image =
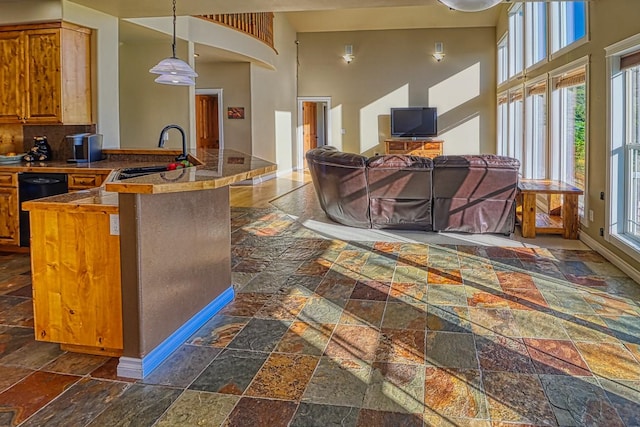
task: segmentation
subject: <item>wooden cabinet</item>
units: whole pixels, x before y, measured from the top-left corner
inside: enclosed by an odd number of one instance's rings
[[[387,139],[385,142],[385,154],[410,154],[425,157],[433,158],[443,154],[442,146],[444,142],[443,140],[436,140],[432,139],[420,140],[394,139]]]
[[[68,174],[68,183],[69,191],[73,191],[85,189],[93,188],[101,186],[104,181],[108,175],[108,173],[103,174],[87,173],[74,173]]]
[[[0,173],[0,244],[15,245],[19,245],[19,206],[17,180],[17,173]]]
[[[120,355],[123,347],[121,280],[120,275],[120,238],[110,233],[110,215],[118,213],[118,207],[101,205],[99,209],[80,209],[72,207],[67,210],[47,209],[46,205],[41,208],[30,207],[32,237],[31,244],[32,278],[34,310],[34,331],[37,340],[61,343],[64,350],[96,354]]]
[[[0,123],[12,123],[49,124],[54,123],[77,124],[88,124],[92,122],[91,111],[90,45],[91,41],[91,30],[70,24],[58,22],[43,24],[0,27],[0,81],[4,83],[0,95]]]

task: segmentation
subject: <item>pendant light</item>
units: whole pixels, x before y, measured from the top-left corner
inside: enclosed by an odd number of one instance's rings
[[[150,73],[159,74],[159,77],[155,79],[155,82],[163,84],[189,86],[194,86],[195,84],[194,78],[199,75],[185,62],[176,57],[176,0],[173,0],[173,28],[172,51],[172,56],[162,60],[155,66],[149,70]]]
[[[465,12],[476,12],[485,10],[495,6],[503,0],[440,0],[440,2],[452,9]]]

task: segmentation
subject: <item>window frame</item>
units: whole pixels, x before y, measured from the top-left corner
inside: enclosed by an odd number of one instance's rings
[[[509,80],[509,76],[508,65],[509,63],[508,32],[507,30],[499,40],[497,44],[497,82],[498,86],[507,83]]]
[[[619,152],[627,152],[626,148],[627,128],[621,129],[616,120],[616,114],[626,118],[625,110],[616,103],[616,95],[622,96],[625,104],[627,99],[624,83],[624,79],[620,67],[620,57],[640,50],[640,33],[606,47],[605,52],[608,82],[607,87],[607,156],[606,169],[605,216],[604,239],[615,247],[622,251],[636,261],[640,263],[640,243],[636,238],[628,236],[625,232],[626,228],[623,223],[622,232],[618,230],[620,221],[624,223],[626,207],[626,188],[620,189],[620,185],[627,177],[627,166],[629,162],[626,156],[622,160],[622,174],[620,170],[618,156]],[[622,143],[617,143],[615,139],[624,134]],[[621,201],[617,195],[624,194]],[[623,212],[622,220],[619,211]],[[621,92],[616,94],[617,89]]]
[[[525,67],[524,38],[525,34],[524,23],[524,8],[522,3],[515,3],[508,10],[508,71],[507,73],[509,81],[517,79],[524,75]],[[513,27],[514,22],[517,26]]]
[[[585,156],[584,189],[585,193],[582,197],[583,203],[583,211],[580,217],[580,222],[583,227],[588,228],[589,224],[588,215],[589,210],[587,193],[589,178],[589,128],[590,124],[589,115],[589,71],[590,57],[587,55],[561,67],[559,67],[550,72],[548,81],[549,87],[548,110],[549,114],[548,127],[549,125],[549,142],[548,142],[550,162],[550,167],[547,172],[551,179],[556,179],[563,180],[564,168],[562,153],[564,152],[563,147],[566,143],[565,139],[556,143],[555,137],[559,126],[566,129],[566,118],[559,109],[564,107],[558,104],[557,97],[560,96],[554,87],[556,79],[569,72],[585,67]]]
[[[529,81],[525,84],[524,95],[524,138],[525,166],[523,169],[523,177],[534,179],[545,179],[549,178],[550,152],[550,141],[549,110],[550,104],[549,100],[550,86],[549,75],[545,73]],[[534,87],[538,87],[543,82],[545,86],[544,93],[544,107],[543,111],[544,129],[542,133],[543,141],[543,154],[541,159],[537,159],[538,146],[533,135],[536,130],[534,123],[534,115],[539,111],[534,108],[532,96],[530,92]],[[537,174],[538,166],[538,161],[544,165],[544,172],[541,176]]]
[[[544,2],[529,2],[524,4],[524,66],[526,71],[531,70],[541,66],[549,61],[549,44],[550,40],[549,19],[549,10],[548,3]],[[540,44],[544,47],[544,53],[539,59],[535,60],[533,58],[535,40],[540,41],[540,36],[543,36],[545,42]],[[540,22],[535,18],[540,16],[537,12],[536,8],[544,8],[544,12],[542,15],[544,19],[542,35],[537,33],[540,31]]]
[[[589,42],[590,41],[589,10],[589,6],[588,1],[584,0],[569,0],[571,1],[553,2],[549,3],[548,14],[548,56],[549,60],[553,60],[578,47]],[[555,26],[557,17],[554,14],[554,10],[558,7],[566,6],[568,2],[572,3],[580,1],[585,4],[585,36],[570,43],[560,48],[556,51],[554,51],[554,42],[556,37],[555,32]],[[561,23],[562,25],[566,25],[566,23]]]
[[[497,113],[496,120],[497,129],[496,142],[496,153],[499,155],[507,156],[508,151],[509,131],[509,112],[508,91],[505,91],[498,93],[496,108]],[[505,99],[505,102],[501,103],[501,99]]]

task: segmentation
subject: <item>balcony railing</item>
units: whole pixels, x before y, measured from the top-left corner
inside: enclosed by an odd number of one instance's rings
[[[230,27],[254,37],[266,44],[270,47],[275,50],[273,36],[273,22],[274,14],[270,12],[264,13],[223,14],[203,15],[198,15],[197,17]]]

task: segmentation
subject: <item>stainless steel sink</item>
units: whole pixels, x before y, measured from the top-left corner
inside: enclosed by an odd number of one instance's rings
[[[155,165],[153,166],[149,166],[129,168],[124,168],[120,170],[118,177],[119,180],[132,178],[160,172],[167,171],[167,165]]]

